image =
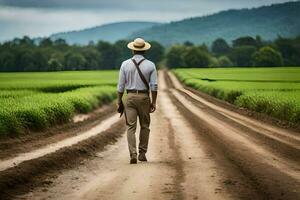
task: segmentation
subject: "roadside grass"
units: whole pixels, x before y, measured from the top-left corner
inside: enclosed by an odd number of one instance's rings
[[[242,95],[237,98],[235,102],[236,105],[250,109],[258,112],[262,112],[275,117],[281,119],[295,123],[300,123],[300,91],[292,92],[282,92],[267,91],[263,92],[249,92]]]
[[[300,123],[300,68],[294,67],[290,67],[286,68],[228,68],[206,69],[179,69],[173,70],[174,74],[178,77],[181,82],[188,86],[211,95],[215,97],[245,108],[270,115],[274,117],[294,123]]]
[[[28,132],[28,130],[41,130],[54,125],[68,122],[77,113],[86,113],[105,103],[113,101],[116,97],[117,71],[91,71],[87,72],[64,72],[42,73],[0,73],[0,101],[0,135],[14,135]]]

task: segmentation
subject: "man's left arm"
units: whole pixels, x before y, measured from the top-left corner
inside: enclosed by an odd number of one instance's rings
[[[155,66],[154,64],[154,68],[150,76],[150,86],[152,99],[151,104],[150,112],[153,113],[156,109],[157,92],[158,88],[157,79],[157,71]]]

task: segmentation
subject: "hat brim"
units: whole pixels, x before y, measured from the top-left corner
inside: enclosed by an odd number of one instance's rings
[[[151,45],[147,42],[145,42],[145,46],[141,48],[138,48],[134,46],[134,42],[131,42],[126,46],[130,49],[136,51],[146,51],[150,49],[151,47]]]

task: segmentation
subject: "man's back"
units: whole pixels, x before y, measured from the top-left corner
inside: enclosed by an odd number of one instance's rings
[[[145,90],[147,89],[145,85],[140,77],[136,68],[132,60],[133,59],[138,63],[143,59],[144,59],[144,56],[140,55],[134,55],[133,58],[129,59],[123,62],[121,67],[120,70],[120,79],[118,89],[119,91],[123,91],[124,89],[125,88],[129,90]],[[157,75],[156,68],[154,63],[146,59],[139,65],[140,69],[145,78],[150,85],[150,89],[156,91],[157,89]]]

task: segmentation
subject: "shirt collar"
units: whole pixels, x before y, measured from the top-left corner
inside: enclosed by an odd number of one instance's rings
[[[133,60],[134,59],[138,61],[142,60],[144,57],[145,56],[137,54],[133,56]]]

